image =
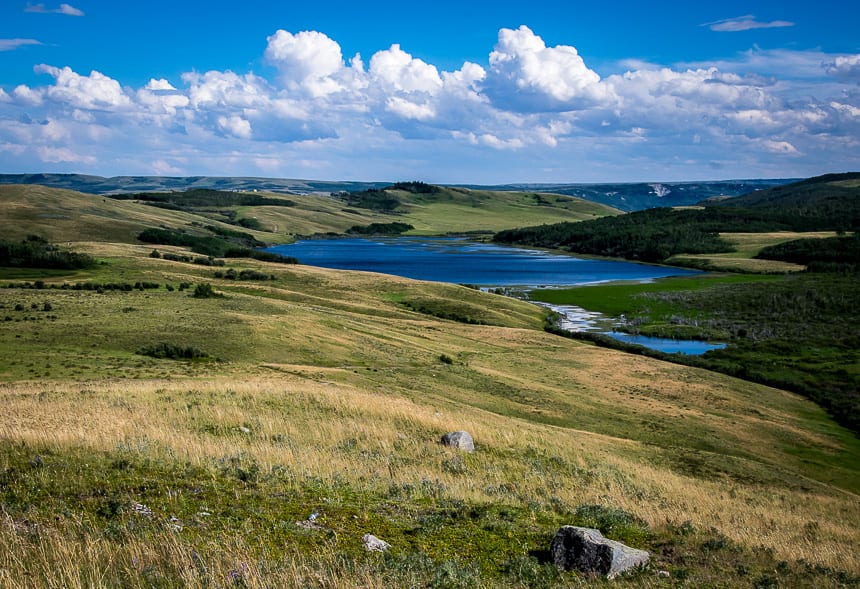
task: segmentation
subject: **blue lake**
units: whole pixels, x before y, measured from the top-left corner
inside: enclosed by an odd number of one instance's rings
[[[268,251],[298,258],[302,264],[337,269],[370,271],[401,276],[414,279],[484,286],[566,286],[620,280],[646,281],[668,276],[694,274],[696,271],[626,262],[586,259],[519,248],[474,242],[460,238],[423,238],[402,237],[381,239],[356,238],[323,240],[302,240],[295,243],[270,247]]]
[[[297,258],[302,264],[335,269],[369,271],[395,275],[414,279],[490,287],[560,287],[612,281],[648,281],[662,277],[697,274],[697,271],[617,261],[585,259],[533,250],[470,241],[462,238],[433,238],[399,237],[395,238],[358,238],[303,240],[294,243],[269,247],[267,251]],[[561,327],[575,331],[599,331],[620,340],[669,353],[699,354],[725,345],[697,341],[664,339],[605,330],[608,318],[573,307],[555,308],[564,318]]]

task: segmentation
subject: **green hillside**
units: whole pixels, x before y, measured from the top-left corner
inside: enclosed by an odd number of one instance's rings
[[[148,193],[127,195],[99,196],[33,185],[0,185],[0,198],[8,224],[7,238],[20,239],[32,232],[54,241],[96,240],[135,243],[137,235],[146,228],[167,227],[201,235],[211,234],[210,225],[221,231],[238,231],[247,233],[261,242],[270,244],[288,242],[297,236],[321,233],[344,233],[352,227],[396,222],[414,225],[413,234],[432,235],[470,231],[490,233],[526,222],[544,223],[561,220],[578,220],[618,213],[613,209],[571,197],[525,193],[499,193],[442,188],[429,196],[401,190],[375,191],[389,195],[397,204],[396,210],[383,210],[353,205],[343,196],[261,194],[198,190],[175,193]]]
[[[158,246],[160,258],[133,237],[140,228],[164,225],[215,234],[207,225],[274,241],[289,227],[336,227],[358,218],[418,222],[419,214],[444,204],[440,196],[393,190],[402,212],[384,215],[329,198],[289,196],[294,205],[188,211],[51,190],[4,190],[0,234],[18,237],[38,233],[97,263],[76,269],[0,268],[0,512],[0,587],[327,587],[606,587],[605,578],[559,571],[545,559],[549,545],[560,524],[586,525],[653,555],[649,567],[612,581],[614,587],[843,587],[857,584],[860,571],[853,548],[860,545],[860,441],[801,396],[713,372],[602,348],[545,333],[545,311],[525,302],[459,286],[237,258],[219,259],[224,266],[203,266],[182,246]],[[476,452],[463,453],[438,443],[443,433],[467,429],[475,439]],[[279,231],[252,230],[234,224],[250,211]],[[362,535],[372,533],[392,545],[387,553],[367,552]],[[492,224],[509,220],[524,196],[501,205]],[[465,211],[470,193],[453,193],[449,205]],[[536,205],[555,215],[564,207]]]
[[[518,228],[499,232],[493,239],[498,242],[568,250],[577,253],[615,257],[659,263],[679,254],[706,254],[731,252],[734,248],[730,242],[720,237],[720,233],[763,233],[783,231],[844,231],[860,229],[860,185],[855,174],[824,176],[797,183],[765,190],[733,199],[720,200],[707,207],[676,209],[665,208],[651,209],[579,223],[562,223]]]

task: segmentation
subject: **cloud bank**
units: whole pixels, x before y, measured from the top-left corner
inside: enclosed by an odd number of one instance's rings
[[[526,25],[501,30],[484,63],[465,62],[457,69],[447,72],[410,54],[407,47],[396,43],[371,55],[367,63],[359,54],[346,58],[338,42],[319,31],[276,31],[267,38],[263,72],[191,71],[174,80],[152,78],[143,87],[133,88],[103,72],[79,73],[63,65],[39,64],[34,69],[51,80],[43,85],[0,88],[0,150],[3,172],[42,170],[97,173],[249,175],[367,179],[417,178],[454,182],[573,181],[799,176],[840,168],[857,168],[860,145],[860,55],[753,51],[712,64],[660,65],[636,62],[602,76],[570,45],[549,46]]]

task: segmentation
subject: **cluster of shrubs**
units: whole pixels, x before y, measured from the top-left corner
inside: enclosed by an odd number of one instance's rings
[[[445,303],[436,301],[413,301],[407,300],[399,303],[410,310],[442,319],[454,321],[467,324],[478,325],[488,325],[485,321],[468,315],[466,310],[450,306]]]
[[[192,292],[192,297],[201,299],[206,298],[223,298],[224,295],[215,291],[210,283],[201,283],[196,285],[193,294]]]
[[[51,312],[53,309],[53,304],[47,301],[41,304],[33,302],[28,307],[21,303],[16,303],[14,307],[15,312],[36,311],[40,310],[44,312]],[[16,320],[11,316],[7,314],[3,320],[9,322]],[[36,317],[24,316],[23,321],[32,320],[36,320]],[[57,315],[51,315],[46,318],[55,320],[57,319]],[[5,308],[5,305],[0,305],[0,308]]]
[[[133,283],[104,283],[90,282],[74,283],[48,284],[41,280],[34,281],[36,282],[7,283],[5,288],[33,289],[40,290],[44,289],[65,290],[106,292],[107,291],[120,291],[129,292],[133,290],[147,290],[160,288],[160,284],[146,281],[140,281]]]
[[[348,192],[332,193],[333,198],[334,197],[343,199],[348,206],[385,212],[391,212],[398,208],[401,204],[400,200],[393,195],[383,190],[371,189],[355,192]]]
[[[31,235],[18,243],[4,240],[0,240],[0,266],[28,268],[73,269],[83,269],[92,267],[96,265],[95,259],[88,255],[79,253],[61,250],[58,246],[51,244],[41,236]]]
[[[372,223],[366,226],[356,225],[349,228],[345,233],[356,235],[398,235],[415,228],[410,224],[398,222],[392,222],[390,223]]]
[[[90,282],[76,283],[46,284],[44,281],[38,280],[34,282],[28,282],[16,283],[12,282],[5,284],[6,288],[30,289],[41,290],[46,289],[59,290],[92,291],[102,294],[109,291],[130,292],[134,290],[141,291],[159,289],[161,284],[144,281],[140,281],[133,283],[102,283]],[[191,288],[191,284],[187,282],[183,282],[178,285],[178,291],[183,291]],[[166,290],[173,292],[177,288],[170,284],[165,284]]]
[[[390,189],[401,190],[417,194],[432,194],[442,192],[440,187],[419,181],[411,181],[409,182],[397,182],[390,186]]]
[[[300,264],[299,260],[291,256],[285,256],[275,253],[261,250],[246,248],[230,248],[225,252],[224,256],[228,258],[247,258],[265,262],[285,264]]]
[[[262,281],[267,280],[274,280],[277,278],[273,275],[267,274],[254,270],[245,269],[238,272],[235,269],[231,268],[225,272],[217,271],[214,273],[215,278],[233,280],[242,280],[247,281],[254,280],[258,280]]]
[[[194,256],[170,253],[162,253],[155,249],[149,255],[150,258],[163,259],[173,261],[196,264],[206,266],[225,266],[225,261],[209,256]]]
[[[204,229],[209,230],[214,235],[196,235],[180,230],[165,228],[149,228],[138,234],[138,238],[141,242],[159,245],[168,245],[186,247],[199,254],[216,257],[225,255],[226,250],[237,248],[259,247],[266,244],[255,239],[252,235],[241,232],[224,229],[213,226],[205,226]]]
[[[162,342],[149,346],[143,347],[135,353],[159,359],[188,360],[202,360],[213,359],[209,354],[189,345],[185,347],[168,343]]]

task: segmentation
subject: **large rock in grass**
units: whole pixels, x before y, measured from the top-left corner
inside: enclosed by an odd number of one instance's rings
[[[629,547],[619,542],[607,539],[596,529],[572,526],[563,526],[558,531],[551,545],[550,552],[555,565],[564,570],[574,570],[582,572],[595,572],[605,575],[610,579],[632,568],[647,564],[650,556],[648,552]]]
[[[450,432],[444,435],[441,440],[442,444],[450,447],[454,447],[467,452],[474,452],[475,448],[473,440],[470,434],[465,431],[456,431],[454,432]]]

